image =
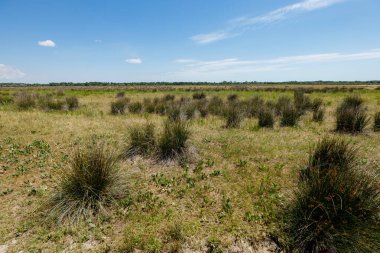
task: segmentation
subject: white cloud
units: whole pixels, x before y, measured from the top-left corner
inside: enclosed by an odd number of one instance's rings
[[[0,79],[4,79],[8,80],[13,79],[17,79],[21,78],[25,76],[25,73],[24,73],[20,70],[4,64],[0,64]]]
[[[102,43],[103,41],[99,39],[95,39],[94,42],[97,43]]]
[[[191,63],[196,61],[192,59],[191,59],[177,59],[173,62],[180,63]]]
[[[380,49],[371,50],[363,52],[346,54],[342,53],[335,53],[315,54],[292,56],[272,58],[273,59],[257,60],[240,60],[236,58],[232,58],[213,61],[195,61],[182,64],[183,68],[180,72],[185,73],[202,73],[225,72],[236,73],[262,71],[269,71],[292,68],[296,65],[309,63],[342,61],[354,61],[372,59],[380,59]]]
[[[133,58],[129,59],[127,59],[124,61],[130,64],[142,64],[142,59],[138,58]]]
[[[225,39],[226,37],[227,39],[227,33],[223,32],[212,32],[214,33],[203,34],[199,34],[191,37],[191,39],[197,43],[202,44],[210,43],[213,42]]]
[[[38,44],[39,46],[48,47],[55,47],[56,45],[54,41],[50,40],[46,40],[44,41],[39,41]]]
[[[319,9],[327,7],[347,0],[305,0],[300,2],[283,7],[270,12],[264,15],[255,17],[240,17],[230,21],[228,27],[221,31],[195,35],[190,38],[198,44],[203,44],[210,43],[225,39],[234,36],[237,34],[241,33],[245,30],[261,24],[267,24],[277,22],[289,18],[292,14],[296,14],[313,11]]]

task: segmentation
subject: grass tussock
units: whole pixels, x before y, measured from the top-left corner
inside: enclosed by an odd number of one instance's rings
[[[146,155],[150,154],[155,151],[157,142],[156,144],[155,128],[153,124],[148,122],[145,126],[141,127],[142,126],[137,126],[130,129],[129,135],[130,139],[130,143],[128,148],[127,151],[127,156],[140,155]]]
[[[84,218],[85,219],[105,210],[105,207],[112,203],[114,199],[121,197],[126,192],[121,181],[120,172],[116,165],[116,159],[114,155],[102,145],[98,144],[94,144],[76,150],[73,155],[70,168],[66,171],[60,179],[58,191],[51,199],[48,205],[49,211],[49,216],[59,223],[66,221],[70,223],[75,223]]]
[[[158,154],[161,159],[172,159],[182,155],[186,152],[186,145],[188,140],[190,136],[190,131],[187,123],[183,121],[166,121],[164,125],[164,129],[158,143]]]
[[[19,110],[24,110],[35,107],[36,105],[36,101],[37,95],[29,92],[17,92],[14,99],[15,104]]]
[[[296,125],[297,125],[298,122],[300,117],[299,111],[297,109],[293,104],[289,104],[289,105],[283,108],[281,114],[281,121],[280,123],[282,127],[288,126],[292,127]]]
[[[286,215],[288,223],[288,234],[290,235],[292,252],[315,253],[325,250],[331,250],[335,252],[378,252],[374,249],[380,249],[380,243],[378,230],[378,216],[380,209],[380,196],[378,176],[357,167],[356,158],[354,148],[344,141],[333,139],[323,139],[316,146],[310,156],[306,176],[305,171],[301,172],[301,178],[292,203]]]
[[[273,128],[274,124],[274,117],[273,112],[271,109],[267,108],[262,108],[264,109],[261,109],[258,115],[258,124],[260,127]]]
[[[244,111],[241,107],[239,103],[235,102],[230,102],[230,103],[227,107],[224,112],[224,116],[226,121],[225,127],[228,128],[236,128],[240,127],[245,115],[244,116]]]
[[[141,102],[137,101],[136,102],[132,102],[128,105],[128,109],[130,113],[132,113],[137,114],[142,112],[143,110],[143,104]]]
[[[345,98],[343,102],[339,105],[336,111],[336,131],[342,132],[355,133],[362,132],[369,122],[369,117],[367,116],[366,109],[364,106],[364,101],[360,97],[356,96],[350,96]]]
[[[203,92],[198,92],[194,93],[192,97],[193,97],[194,100],[199,100],[204,99],[206,98],[206,94]]]
[[[78,108],[79,108],[79,101],[77,97],[75,96],[68,96],[70,97],[66,97],[65,100],[68,110],[74,110]]]
[[[380,131],[380,112],[377,112],[374,116],[374,125],[373,127],[375,132],[376,132]]]
[[[112,102],[111,105],[111,114],[115,115],[120,114],[124,114],[126,109],[129,102],[129,99],[128,99],[124,97],[120,97],[122,98],[117,98],[116,101]]]

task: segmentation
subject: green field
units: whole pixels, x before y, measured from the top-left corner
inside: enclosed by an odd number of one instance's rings
[[[274,128],[260,128],[256,117],[245,117],[240,126],[235,128],[226,128],[224,117],[216,115],[196,116],[187,121],[191,134],[187,144],[192,153],[190,161],[159,161],[155,158],[139,156],[119,159],[117,165],[122,172],[127,189],[125,195],[106,208],[106,212],[81,221],[74,225],[65,223],[59,224],[46,220],[48,209],[47,201],[57,190],[59,179],[63,172],[68,170],[74,150],[91,140],[102,142],[116,154],[123,154],[130,143],[129,132],[132,127],[141,126],[148,122],[155,124],[157,135],[162,132],[166,116],[149,112],[130,113],[127,108],[124,114],[112,115],[110,105],[114,100],[117,92],[124,91],[129,103],[174,95],[177,102],[182,97],[192,98],[195,91],[204,92],[208,99],[218,95],[226,103],[228,95],[237,94],[239,102],[257,96],[274,105],[279,97],[286,96],[293,100],[295,86],[288,86],[285,90],[272,84],[273,91],[257,88],[238,89],[234,86],[222,86],[210,88],[206,86],[172,87],[168,86],[123,88],[119,87],[26,87],[22,88],[2,87],[0,95],[11,97],[21,91],[41,94],[56,93],[56,97],[75,96],[79,99],[79,108],[72,110],[47,110],[37,105],[20,111],[15,102],[4,102],[0,107],[0,243],[11,252],[269,252],[276,247],[275,241],[285,241],[281,213],[292,200],[294,189],[298,186],[299,171],[306,166],[310,152],[314,145],[325,136],[334,136],[345,139],[357,148],[361,166],[380,173],[380,133],[373,131],[373,115],[380,110],[380,90],[372,86],[357,87],[353,91],[345,90],[323,91],[317,86],[304,95],[312,101],[320,97],[324,102],[325,116],[323,122],[314,122],[310,111],[305,112],[294,127],[280,127],[280,116],[275,116]],[[363,99],[370,120],[363,132],[355,134],[335,132],[336,108],[346,97],[355,94]]]

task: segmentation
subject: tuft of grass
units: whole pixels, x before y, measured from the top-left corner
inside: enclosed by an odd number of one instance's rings
[[[325,112],[324,108],[322,107],[318,108],[317,110],[313,111],[313,116],[312,114],[313,121],[318,122],[322,122],[324,118]]]
[[[343,102],[339,105],[336,111],[336,131],[353,133],[362,132],[364,128],[368,125],[369,121],[369,117],[367,115],[366,110],[363,105],[364,101],[360,97],[356,96],[350,96],[345,98]]]
[[[380,209],[380,194],[378,176],[355,166],[355,157],[353,153],[353,147],[349,146],[346,142],[334,139],[325,139],[318,143],[315,149],[310,155],[308,169],[309,175],[301,180],[295,193],[295,197],[286,215],[288,223],[288,234],[291,238],[291,252],[315,253],[325,250],[331,250],[335,252],[378,252],[373,249],[380,249],[380,242],[376,230],[379,226],[378,217]]]
[[[68,110],[74,110],[78,108],[79,106],[79,101],[77,97],[75,96],[70,96],[65,98],[65,101],[67,105]]]
[[[208,108],[207,109],[210,114],[214,115],[218,115],[218,116],[222,115],[225,107],[224,101],[219,97],[217,96],[213,96],[210,100],[208,104]]]
[[[311,170],[317,170],[317,173],[322,173],[326,174],[331,169],[338,168],[345,171],[353,167],[357,161],[357,156],[356,151],[349,143],[342,139],[330,138],[326,137],[319,141],[316,145],[312,151],[310,152],[308,166],[304,169],[300,171],[301,179],[307,179],[314,172]]]
[[[258,125],[261,127],[273,128],[274,124],[274,116],[272,110],[268,108],[261,109],[258,115]]]
[[[23,110],[35,107],[36,105],[36,95],[32,93],[28,92],[20,92],[16,93],[14,101],[16,106],[19,108],[17,109]]]
[[[49,94],[48,94],[44,96],[40,96],[38,100],[39,106],[44,110],[50,111],[51,110],[63,110],[65,105],[65,101],[59,98],[56,98]]]
[[[277,115],[281,115],[283,112],[285,110],[290,106],[293,104],[290,98],[286,96],[280,96],[277,100],[275,106],[276,113]]]
[[[66,171],[60,179],[58,192],[51,198],[48,204],[49,212],[49,216],[59,223],[66,221],[71,223],[75,223],[79,221],[90,217],[100,212],[105,211],[106,206],[112,203],[113,200],[122,196],[125,190],[120,180],[120,172],[116,165],[116,159],[114,155],[102,145],[94,143],[83,148],[78,148],[73,155],[70,168]]]
[[[375,132],[380,131],[380,112],[377,112],[374,116],[374,130]]]
[[[159,140],[158,145],[158,151],[160,159],[172,159],[181,155],[185,153],[186,149],[186,144],[190,136],[189,128],[186,122],[182,121],[166,121],[164,125],[164,130]]]
[[[261,107],[262,109],[265,105],[265,102],[261,97],[256,95],[257,96],[255,96],[251,98],[246,101],[247,113],[247,117],[258,117],[260,112],[261,112]]]
[[[129,102],[129,99],[122,97],[123,98],[119,98],[115,101],[111,103],[111,114],[115,114],[113,115],[120,114],[124,114],[125,112],[125,110]]]
[[[138,102],[133,102],[128,105],[128,109],[130,113],[136,113],[134,114],[141,113],[143,111],[143,107],[142,103],[137,101]]]
[[[281,126],[294,126],[296,125],[298,121],[300,116],[299,112],[296,107],[292,104],[289,105],[282,109],[281,118]]]
[[[199,100],[204,99],[206,98],[206,94],[203,92],[196,92],[198,93],[194,93],[192,97],[193,97],[194,100]]]
[[[226,124],[225,127],[228,128],[236,128],[240,127],[241,124],[244,119],[244,111],[241,107],[239,103],[234,102],[230,102],[224,112],[224,116],[226,120]]]
[[[155,129],[154,125],[151,123],[147,123],[144,127],[138,126],[131,128],[129,134],[130,139],[130,143],[129,146],[127,150],[127,154],[128,156],[140,154],[138,155],[147,155],[151,153],[155,150],[156,146]]]
[[[8,104],[13,102],[14,101],[13,97],[12,97],[7,93],[0,93],[0,105],[4,104]]]
[[[309,97],[305,96],[303,90],[295,90],[294,93],[294,104],[298,112],[302,114],[307,110],[311,108],[312,104]]]
[[[227,96],[227,100],[230,102],[234,102],[238,100],[238,95],[236,94],[231,94]]]
[[[119,92],[116,94],[116,98],[121,98],[125,97],[125,92]]]

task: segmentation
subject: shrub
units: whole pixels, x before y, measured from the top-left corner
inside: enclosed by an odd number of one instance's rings
[[[374,116],[374,131],[380,131],[380,112],[377,112]]]
[[[206,94],[202,92],[196,92],[198,93],[194,93],[192,97],[194,98],[192,99],[199,100],[204,99],[206,98]]]
[[[111,103],[111,113],[115,115],[116,114],[124,114],[126,108],[129,102],[130,101],[126,98],[118,98],[117,100]]]
[[[130,135],[130,141],[131,141],[127,151],[127,155],[146,155],[154,151],[156,145],[155,132],[154,125],[150,123],[148,123],[143,127],[139,126],[130,129],[129,137]]]
[[[346,97],[339,107],[337,108],[336,113],[336,131],[355,133],[353,132],[362,132],[367,125],[369,121],[369,119],[363,106],[363,101],[360,97],[354,96]]]
[[[210,114],[215,115],[222,115],[224,110],[225,105],[223,101],[220,97],[216,96],[213,96],[210,100],[208,104],[208,110]]]
[[[129,112],[134,113],[141,113],[143,109],[143,107],[142,103],[137,101],[138,102],[133,102],[128,105],[128,108]]]
[[[260,127],[264,127],[273,128],[274,124],[274,118],[272,110],[271,110],[267,108],[262,108],[264,109],[261,109],[258,115],[258,120],[259,118],[258,124]]]
[[[239,105],[239,103],[232,103],[228,105],[228,106],[225,110],[224,115],[226,120],[226,124],[225,127],[228,128],[236,128],[240,126],[242,121],[244,120],[244,112]]]
[[[120,173],[116,166],[116,161],[115,156],[102,145],[94,144],[84,148],[80,148],[75,151],[71,162],[71,166],[69,170],[65,171],[59,182],[59,190],[51,199],[49,203],[50,211],[50,216],[60,222],[67,220],[73,223],[77,222],[83,218],[87,218],[101,211],[116,198],[121,197],[124,192],[120,179]]]
[[[16,92],[15,98],[14,100],[17,107],[22,110],[30,108],[35,107],[36,103],[36,98],[37,96],[35,94],[27,92],[18,92],[17,94]]]
[[[161,159],[171,159],[183,154],[185,151],[186,143],[190,136],[190,132],[187,124],[183,121],[166,121],[164,126],[164,130],[162,135],[160,139],[159,138],[158,149],[159,155]]]
[[[298,121],[300,116],[297,109],[291,104],[284,108],[283,109],[281,116],[281,126],[294,126],[296,125]]]
[[[66,97],[65,99],[67,106],[68,109],[70,110],[74,110],[78,108],[79,106],[79,102],[78,98],[74,96],[69,96],[71,97]]]
[[[288,224],[288,233],[291,238],[293,252],[314,253],[325,250],[331,250],[337,252],[375,252],[380,246],[376,231],[379,225],[377,220],[380,209],[380,194],[377,177],[368,172],[356,167],[353,161],[342,161],[346,159],[354,159],[352,148],[345,142],[332,139],[324,139],[317,145],[309,160],[309,175],[299,182],[294,201],[286,212]]]

